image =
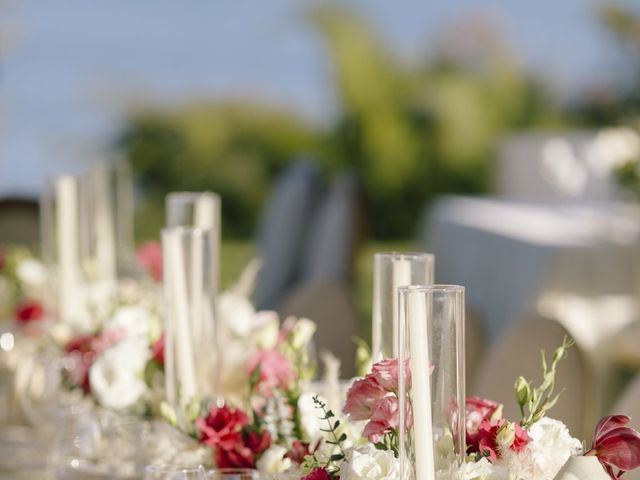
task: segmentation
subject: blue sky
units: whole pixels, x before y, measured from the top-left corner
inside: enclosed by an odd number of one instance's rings
[[[314,3],[310,0],[261,0],[249,2],[238,0],[112,0],[94,3],[84,0],[17,0],[0,3],[0,187],[0,192],[37,192],[46,174],[79,170],[91,152],[107,141],[131,103],[176,102],[192,98],[230,95],[256,98],[295,109],[310,118],[321,120],[329,118],[336,107],[326,53],[319,37],[301,19],[305,7]],[[465,16],[482,14],[497,24],[525,66],[545,72],[560,93],[603,79],[616,67],[615,46],[598,25],[594,12],[595,0],[452,0],[437,2],[419,0],[347,0],[370,20],[389,48],[410,63],[424,55],[449,26]]]

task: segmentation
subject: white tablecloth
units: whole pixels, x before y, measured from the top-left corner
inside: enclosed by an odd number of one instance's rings
[[[627,323],[635,313],[635,298],[640,291],[640,221],[621,206],[614,205],[594,207],[524,204],[495,199],[454,197],[445,197],[434,205],[430,212],[425,233],[426,248],[436,255],[436,282],[465,285],[469,303],[480,309],[484,316],[490,338],[495,338],[505,327],[542,303],[549,305],[549,299],[584,299],[589,302],[613,299],[627,301],[622,316],[629,317],[617,323]],[[566,303],[558,307],[560,312],[566,307]]]

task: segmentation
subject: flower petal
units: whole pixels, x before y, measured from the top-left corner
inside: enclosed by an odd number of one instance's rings
[[[596,454],[598,458],[602,463],[614,466],[623,471],[630,471],[640,466],[640,433],[628,427],[620,427],[609,431],[605,435],[601,436],[596,448]]]
[[[602,418],[596,426],[592,447],[593,449],[598,442],[598,440],[608,432],[616,428],[623,427],[630,421],[630,417],[623,415],[610,415]]]

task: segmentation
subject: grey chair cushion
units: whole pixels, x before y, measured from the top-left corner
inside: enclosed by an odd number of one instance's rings
[[[259,251],[264,263],[258,279],[255,298],[257,309],[276,309],[283,297],[296,280],[299,273],[303,247],[322,189],[322,180],[319,166],[310,160],[302,160],[294,163],[283,173],[277,182],[268,201],[261,224],[259,235]]]
[[[319,207],[311,229],[309,238],[306,244],[303,263],[302,282],[335,281],[351,281],[353,276],[353,267],[361,222],[361,185],[356,175],[350,172],[344,172],[335,179],[331,188]]]

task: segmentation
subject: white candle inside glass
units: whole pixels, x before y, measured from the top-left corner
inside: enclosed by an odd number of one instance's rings
[[[77,296],[79,262],[78,227],[78,194],[76,180],[71,176],[61,176],[56,183],[56,201],[57,205],[56,220],[58,263],[58,275],[59,315],[63,322],[70,322],[73,310],[74,300],[79,301],[73,297]]]
[[[94,180],[93,184],[96,206],[95,214],[96,230],[96,257],[97,257],[100,279],[111,282],[115,281],[116,273],[115,231],[113,220],[113,206],[111,202],[109,179],[108,173],[104,167],[97,167],[94,173]]]
[[[409,260],[404,258],[399,258],[393,260],[392,267],[392,315],[393,357],[398,358],[399,347],[398,340],[399,319],[398,314],[398,303],[399,295],[398,288],[410,285],[411,283],[411,265]]]
[[[407,296],[407,312],[410,331],[409,340],[411,356],[412,398],[415,462],[416,475],[415,480],[435,480],[435,464],[432,421],[429,349],[429,338],[427,328],[427,320],[425,300],[425,296],[417,292]]]
[[[179,377],[180,390],[179,395],[185,405],[197,395],[194,360],[189,314],[187,287],[185,273],[185,266],[182,254],[181,231],[173,231],[168,233],[166,237],[168,261],[171,268],[167,280],[171,283],[173,303],[172,307],[173,331],[175,335],[175,348],[176,354],[175,359]]]

